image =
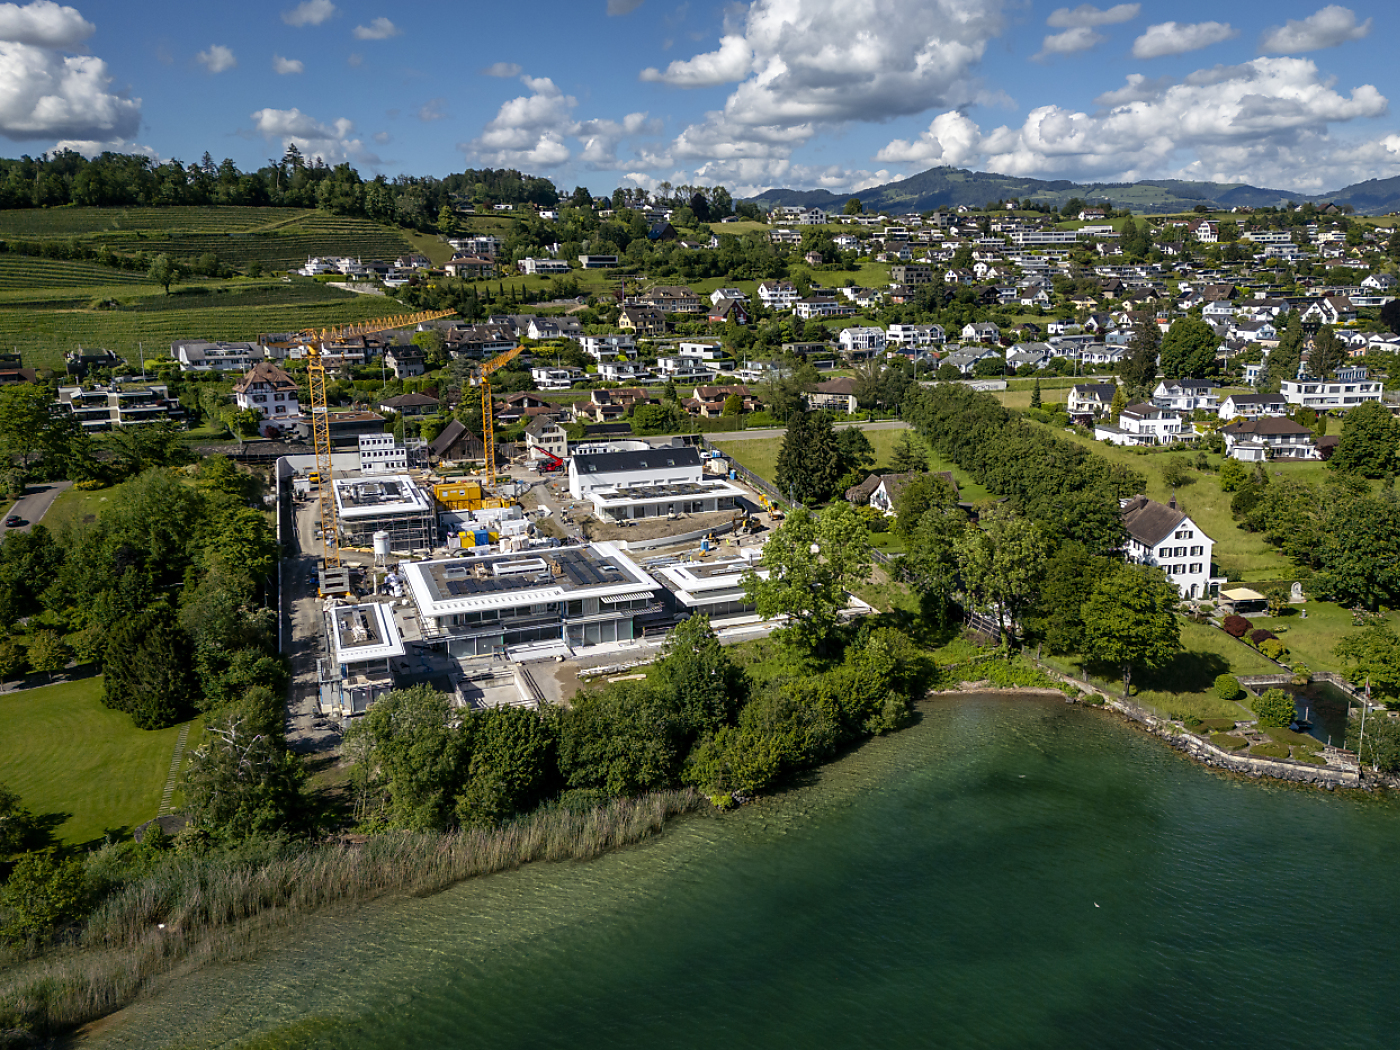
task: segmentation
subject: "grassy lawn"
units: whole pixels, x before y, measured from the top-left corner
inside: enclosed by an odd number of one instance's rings
[[[1313,671],[1329,670],[1344,673],[1345,667],[1333,653],[1334,646],[1345,636],[1360,631],[1353,623],[1351,611],[1334,603],[1309,600],[1305,606],[1287,608],[1283,616],[1275,618],[1264,614],[1247,617],[1253,625],[1272,631],[1289,647],[1292,659],[1300,661]],[[1382,615],[1392,630],[1400,630],[1400,611],[1391,611]],[[1300,609],[1307,611],[1306,620],[1301,616]]]
[[[115,485],[104,489],[88,491],[80,490],[75,487],[67,489],[58,496],[43,519],[43,524],[56,534],[66,525],[95,521],[103,509],[108,506],[121,486]]]
[[[134,728],[128,715],[105,708],[101,702],[102,682],[99,676],[0,696],[0,722],[6,729],[0,736],[0,765],[6,785],[20,795],[25,806],[47,823],[55,839],[71,846],[101,839],[109,831],[123,834],[156,815],[180,728],[148,732]]]
[[[714,434],[709,438],[739,463],[760,476],[773,481],[776,476],[776,461],[783,439],[747,440],[726,442],[724,434]],[[933,471],[951,471],[957,481],[962,500],[974,502],[989,498],[988,491],[963,471],[934,452],[916,433],[914,438],[923,446],[929,457],[929,469]],[[875,472],[887,472],[891,455],[904,433],[914,433],[900,429],[866,430],[876,457]]]

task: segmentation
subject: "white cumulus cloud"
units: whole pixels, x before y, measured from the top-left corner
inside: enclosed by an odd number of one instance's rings
[[[274,54],[272,63],[275,72],[280,75],[299,74],[304,73],[304,63],[300,60],[287,58]]]
[[[196,56],[197,60],[211,74],[221,73],[237,66],[237,60],[231,49],[223,45],[213,45],[206,51],[199,52]]]
[[[355,123],[344,117],[327,124],[319,121],[295,108],[284,110],[265,108],[252,114],[255,132],[269,141],[279,141],[284,150],[293,143],[307,160],[319,157],[329,163],[353,160],[369,166],[378,166],[381,158],[366,150],[361,140],[353,137]]]
[[[1107,37],[1086,26],[1067,29],[1060,33],[1048,35],[1043,39],[1041,51],[1034,58],[1041,59],[1054,55],[1072,54],[1088,50],[1105,41]]]
[[[481,75],[500,78],[511,78],[521,75],[522,67],[516,63],[500,61],[480,70]]]
[[[643,136],[656,136],[662,132],[662,122],[649,118],[646,112],[635,112],[625,116],[621,121],[598,119],[583,121],[572,131],[582,147],[578,159],[587,166],[596,170],[617,170],[621,165],[616,151],[622,141]]]
[[[1364,23],[1357,24],[1355,12],[1339,5],[1328,5],[1303,20],[1288,20],[1284,26],[1271,27],[1262,34],[1259,48],[1262,53],[1292,54],[1334,47],[1346,42],[1361,39],[1369,35],[1373,20],[1368,18]]]
[[[448,115],[445,108],[447,100],[443,97],[437,97],[430,100],[419,109],[418,116],[421,122],[431,122],[442,119]]]
[[[295,7],[282,13],[281,18],[285,24],[296,27],[321,25],[333,16],[337,9],[332,0],[305,0]]]
[[[494,166],[526,169],[556,167],[570,160],[574,154],[563,140],[573,136],[577,128],[572,113],[577,104],[576,98],[562,93],[551,79],[524,76],[520,79],[531,93],[503,102],[496,116],[486,124],[480,137],[462,148]]]
[[[37,1],[23,6],[13,3],[0,3],[0,40],[42,48],[72,50],[95,32],[95,26],[84,19],[76,9],[46,0]]]
[[[750,72],[753,54],[744,36],[728,35],[722,38],[718,51],[699,55],[692,59],[672,62],[664,72],[654,68],[645,68],[639,76],[644,81],[661,82],[681,87],[704,87],[740,81]]]
[[[382,40],[401,35],[402,31],[389,18],[380,16],[374,19],[367,25],[356,26],[353,32],[354,38],[362,40]]]
[[[1074,8],[1061,8],[1054,11],[1049,17],[1046,24],[1054,28],[1093,27],[1123,23],[1136,18],[1141,12],[1141,3],[1131,3],[1119,4],[1107,9],[1101,9],[1086,3]]]
[[[1146,59],[1179,54],[1203,48],[1238,36],[1238,31],[1228,24],[1211,21],[1191,24],[1171,21],[1150,26],[1133,44],[1132,53],[1135,58]]]
[[[1034,108],[1020,127],[1001,127],[986,133],[960,114],[942,114],[918,140],[893,140],[877,157],[897,163],[958,163],[1016,175],[1060,174],[1126,180],[1163,175],[1300,188],[1319,171],[1340,184],[1361,172],[1340,173],[1331,163],[1356,151],[1333,137],[1331,126],[1386,114],[1389,103],[1372,84],[1359,86],[1342,95],[1309,59],[1259,58],[1242,65],[1203,70],[1169,86],[1132,78],[1122,93],[1139,97],[1096,116],[1051,105]],[[1387,151],[1373,145],[1368,155],[1375,164]]]

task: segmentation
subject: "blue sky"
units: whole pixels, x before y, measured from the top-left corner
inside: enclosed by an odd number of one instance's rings
[[[724,184],[739,196],[771,186],[856,190],[942,164],[1040,177],[1114,181],[1151,177],[1202,178],[1322,193],[1362,179],[1400,175],[1400,131],[1388,101],[1400,88],[1384,43],[1400,29],[1398,9],[1291,2],[1062,5],[1011,0],[548,0],[527,5],[359,0],[247,0],[232,4],[118,0],[0,3],[0,130],[7,155],[36,154],[62,143],[91,153],[108,147],[194,162],[205,152],[254,167],[295,141],[305,153],[352,162],[364,173],[444,175],[467,167],[510,166],[597,191],[658,182]]]

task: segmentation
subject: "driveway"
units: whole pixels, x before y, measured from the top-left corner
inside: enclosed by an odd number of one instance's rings
[[[61,493],[71,487],[72,481],[57,481],[38,484],[27,487],[25,493],[14,505],[8,514],[16,515],[23,520],[25,524],[9,528],[0,521],[0,538],[9,531],[28,531],[32,525],[41,520]]]

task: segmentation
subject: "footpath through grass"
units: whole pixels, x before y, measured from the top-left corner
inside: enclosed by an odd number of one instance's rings
[[[122,835],[157,815],[180,727],[151,732],[134,728],[128,714],[107,709],[101,702],[102,678],[93,677],[0,695],[0,777],[60,843],[74,846],[100,839],[109,832]],[[190,748],[197,740],[199,732],[191,731]]]

